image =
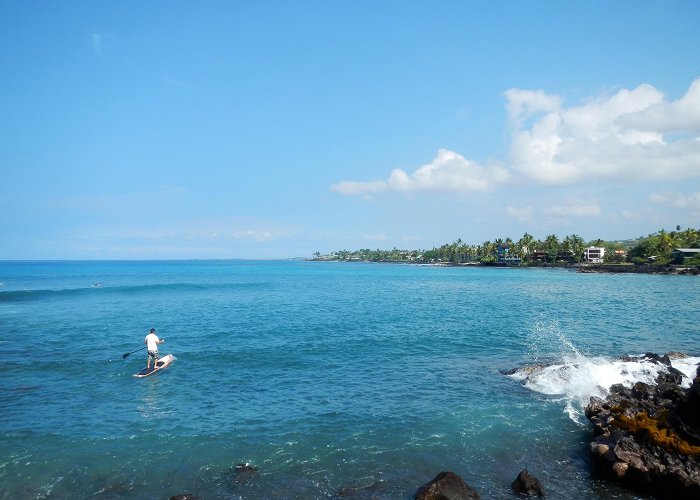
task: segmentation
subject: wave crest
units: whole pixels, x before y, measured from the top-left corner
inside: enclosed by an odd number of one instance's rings
[[[656,378],[661,374],[671,372],[670,367],[679,370],[683,375],[681,386],[686,388],[690,386],[700,363],[700,357],[693,357],[675,353],[669,353],[663,359],[668,359],[668,365],[659,361],[659,357],[648,354],[616,357],[587,357],[581,354],[565,356],[561,361],[549,364],[530,364],[506,373],[509,377],[522,382],[525,388],[541,394],[561,397],[566,403],[565,410],[575,422],[582,423],[583,410],[593,396],[603,398],[608,395],[610,387],[616,384],[632,387],[637,382],[655,384]]]

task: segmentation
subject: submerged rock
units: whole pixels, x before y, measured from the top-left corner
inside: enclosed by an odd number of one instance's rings
[[[354,500],[369,499],[373,499],[387,494],[386,484],[382,481],[381,481],[368,486],[350,486],[342,488],[336,493],[336,498],[350,498]]]
[[[637,383],[631,389],[619,385],[612,386],[606,399],[592,398],[586,409],[586,415],[593,425],[595,438],[590,444],[590,450],[603,472],[633,488],[665,498],[700,498],[700,377],[695,378],[690,388],[686,390],[680,387],[681,375],[673,370],[658,376],[655,385]],[[659,357],[647,354],[645,358],[664,363],[668,356]]]
[[[479,500],[480,496],[476,491],[469,487],[465,481],[459,476],[453,472],[445,471],[440,473],[430,482],[420,487],[416,495],[416,500]]]
[[[544,491],[539,480],[530,474],[527,469],[523,469],[519,474],[515,481],[512,484],[513,491],[517,494],[528,496],[544,496]]]
[[[258,475],[258,468],[249,463],[237,463],[233,468],[229,469],[229,483],[233,486],[241,486],[247,484],[255,479]]]

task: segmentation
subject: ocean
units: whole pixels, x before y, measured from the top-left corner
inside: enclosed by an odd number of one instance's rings
[[[445,469],[457,473],[485,499],[515,498],[510,485],[522,468],[539,478],[549,498],[644,499],[596,476],[588,452],[591,430],[582,410],[591,395],[604,395],[610,384],[652,379],[658,366],[623,363],[617,356],[676,351],[693,356],[673,363],[690,376],[700,358],[700,282],[697,277],[629,274],[585,274],[563,269],[458,267],[298,261],[74,261],[68,262],[0,262],[0,499],[118,498],[151,499],[192,492],[203,499],[272,498],[412,498],[418,488]],[[141,380],[131,376],[146,365],[145,351],[137,351],[152,326],[164,340],[160,354],[174,353],[176,362],[158,374]]]

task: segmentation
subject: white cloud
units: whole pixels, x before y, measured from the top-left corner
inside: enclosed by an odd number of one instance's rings
[[[402,169],[394,169],[386,179],[363,181],[348,180],[332,185],[331,190],[344,195],[360,195],[368,199],[373,195],[388,192],[414,193],[427,191],[465,193],[489,191],[505,183],[526,179],[541,185],[616,184],[638,182],[693,179],[700,177],[700,77],[691,83],[686,93],[678,100],[670,100],[652,85],[642,84],[632,89],[623,89],[594,98],[578,105],[566,106],[559,95],[546,93],[542,90],[511,89],[504,92],[509,119],[510,139],[510,160],[505,164],[484,164],[470,160],[454,151],[441,149],[432,161],[410,173]],[[553,215],[601,215],[601,207],[594,204],[564,205],[551,205],[547,212]],[[533,213],[514,205],[507,210],[509,216],[526,222]]]
[[[99,236],[127,240],[138,240],[151,242],[167,240],[183,240],[193,242],[215,242],[219,244],[232,243],[244,241],[259,243],[263,243],[289,236],[293,231],[288,228],[280,227],[273,222],[239,217],[232,217],[228,218],[213,218],[185,219],[172,223],[148,227],[128,225],[102,229]]]
[[[601,216],[601,209],[597,204],[589,203],[576,203],[574,202],[561,205],[558,204],[552,205],[545,209],[546,214],[558,216],[573,216],[580,217]]]
[[[619,119],[621,125],[633,129],[648,130],[662,133],[685,132],[700,133],[700,79],[696,79],[691,84],[687,92],[681,99],[672,102],[660,101],[654,105]]]
[[[431,163],[421,166],[410,175],[401,169],[394,169],[386,180],[377,180],[365,182],[351,181],[345,181],[332,185],[331,189],[336,192],[347,195],[368,194],[390,191],[395,191],[408,193],[412,192],[429,191],[442,192],[446,191],[462,193],[486,191],[501,183],[507,182],[511,176],[507,170],[497,165],[487,166],[469,160],[451,150],[441,149],[435,159]]]
[[[228,236],[229,237],[236,240],[253,240],[259,242],[263,242],[270,241],[273,237],[273,233],[269,231],[263,230],[234,230],[236,231],[231,231],[228,235],[224,233],[224,237]]]
[[[545,94],[542,90],[535,91],[516,89],[511,89],[503,93],[507,99],[507,107],[509,119],[513,126],[520,127],[526,119],[544,112],[555,112],[560,108],[562,100],[559,96]]]
[[[700,209],[700,192],[696,192],[688,195],[677,193],[653,193],[649,196],[649,200],[654,203],[662,205],[668,205],[677,208],[685,208]]]
[[[517,207],[509,206],[506,209],[506,213],[509,217],[514,218],[522,222],[531,222],[533,218],[534,212],[533,208],[530,206]]]
[[[692,83],[686,94],[678,101],[667,101],[662,93],[650,85],[641,85],[631,90],[623,89],[611,96],[602,97],[582,105],[568,108],[563,107],[558,96],[536,92],[511,89],[505,93],[512,130],[511,156],[513,168],[527,177],[544,184],[570,184],[587,180],[656,180],[671,177],[700,177],[700,78]],[[524,119],[536,115],[533,122],[526,127]],[[670,133],[681,134],[683,138],[675,140]]]

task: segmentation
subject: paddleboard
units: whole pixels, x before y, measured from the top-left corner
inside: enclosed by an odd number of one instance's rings
[[[166,368],[173,362],[175,358],[172,354],[167,354],[158,360],[155,367],[153,366],[148,369],[145,368],[133,375],[134,377],[141,378],[149,376],[154,374]]]

